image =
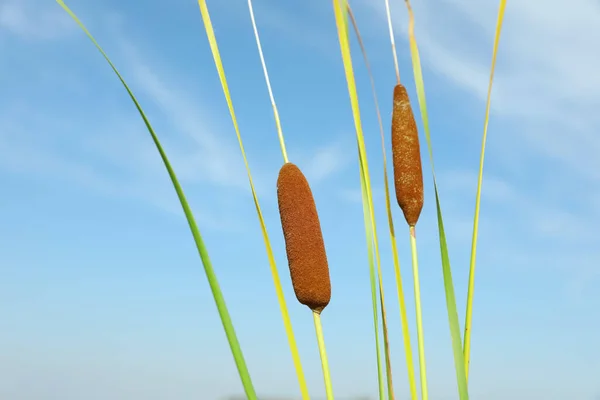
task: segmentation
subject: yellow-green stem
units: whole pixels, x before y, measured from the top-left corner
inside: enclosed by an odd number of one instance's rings
[[[319,351],[321,360],[323,374],[327,400],[334,400],[329,367],[324,338],[320,315],[320,313],[313,311],[313,316]]]
[[[281,150],[284,163],[288,163],[289,159],[288,158],[285,142],[278,111],[272,90],[267,68],[265,62],[257,26],[256,23],[252,4],[252,0],[248,0],[248,6],[258,51],[269,95],[273,111]]]
[[[167,171],[181,205],[190,229],[203,265],[208,282],[235,362],[248,400],[257,400],[256,393],[230,316],[204,242],[186,197],[159,139],[137,99],[113,63],[93,36],[70,8],[61,0],[55,0],[63,8],[87,36],[102,55],[117,77],[133,102],[151,137]]]
[[[396,74],[397,84],[400,84],[400,76],[398,63],[398,59],[396,50],[395,41],[392,22],[390,8],[389,4],[389,0],[385,0],[386,12],[387,19],[391,45],[394,64]]]
[[[361,172],[360,176],[361,192],[363,203],[363,212],[367,244],[367,249],[369,265],[369,271],[371,294],[375,343],[377,370],[379,400],[385,400],[385,395],[382,363],[381,360],[379,336],[379,327],[377,307],[377,303],[376,274],[374,264],[373,237],[369,222],[369,217],[367,195],[365,187],[365,178],[362,172],[362,162],[359,160]]]
[[[409,386],[412,400],[417,400],[417,389],[412,349],[410,338],[407,312],[400,269],[399,258],[397,248],[396,240],[393,229],[393,225],[389,225],[392,227],[391,240],[394,263],[394,268],[396,280],[402,328],[408,377],[409,381]]]
[[[301,395],[303,400],[309,400],[310,398],[304,373],[290,318],[285,299],[274,260],[270,263],[276,292],[291,353],[293,362],[296,372],[298,382],[300,387]],[[267,68],[263,53],[257,26],[254,15],[252,1],[248,0],[248,6],[258,51],[262,66],[266,84],[272,107],[281,150],[284,163],[289,161],[278,111],[272,90]],[[268,252],[270,256],[273,253]]]
[[[414,284],[414,290],[416,313],[419,363],[422,400],[428,400],[428,393],[426,373],[425,348],[424,343],[424,336],[422,320],[421,298],[420,291],[420,285],[418,269],[418,263],[416,239],[416,231],[414,226],[409,227],[410,237],[410,241],[412,261]]]
[[[501,0],[499,6],[494,43],[486,104],[484,127],[479,167],[477,190],[471,250],[466,312],[464,332],[464,346],[463,351],[465,363],[465,375],[468,383],[470,361],[472,322],[473,303],[475,280],[476,258],[481,196],[485,151],[490,112],[491,98],[491,94],[495,69],[498,45],[501,31],[506,4],[506,0]]]
[[[387,170],[387,160],[385,148],[385,143],[382,119],[376,93],[374,80],[363,41],[350,5],[347,5],[349,18],[354,28],[361,51],[363,55],[370,80],[381,135],[382,147],[383,170],[385,189],[386,212],[387,212],[390,237],[393,254],[393,259],[396,282],[401,318],[403,337],[407,366],[407,370],[411,395],[412,400],[417,400],[417,388],[414,370],[414,367],[407,314],[399,261],[392,214],[391,209],[390,195]],[[390,398],[393,398],[393,386],[389,377],[391,376],[391,366],[388,362],[387,369]],[[394,58],[396,66],[398,81],[399,79],[399,74],[397,66],[397,59],[395,55],[395,45],[393,39],[393,32],[390,25],[390,34],[392,38],[392,47],[394,50]],[[389,342],[386,345],[386,355],[389,360]],[[388,326],[384,317],[383,321],[384,327]],[[385,308],[382,308],[382,314],[385,314]],[[383,339],[387,341],[387,334]],[[388,329],[384,328],[384,334]]]
[[[361,171],[361,179],[364,179],[364,186],[366,193],[366,199],[363,195],[363,206],[367,200],[368,217],[371,226],[376,258],[378,267],[378,271],[380,271],[380,262],[378,246],[377,233],[375,222],[374,210],[368,165],[360,115],[356,85],[352,65],[352,61],[350,51],[347,18],[347,0],[333,0],[334,12],[344,67],[355,125]],[[390,359],[386,358],[387,365],[390,365]],[[380,291],[384,291],[383,290],[380,280]],[[370,229],[365,225],[366,232]],[[382,381],[380,374],[378,382]]]
[[[388,387],[388,400],[395,400],[393,385],[393,378],[391,364],[391,356],[389,344],[389,338],[387,326],[387,320],[385,308],[383,305],[381,309],[384,337],[384,348],[386,360],[386,375]],[[382,305],[385,303],[383,294],[380,290],[380,301]],[[380,278],[381,281],[381,275]]]

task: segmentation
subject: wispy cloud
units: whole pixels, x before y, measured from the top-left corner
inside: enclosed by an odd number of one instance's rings
[[[195,99],[192,99],[184,92],[173,89],[177,84],[173,82],[167,83],[154,72],[149,63],[142,60],[132,46],[124,46],[129,62],[129,70],[136,83],[136,87],[155,103],[181,136],[180,141],[184,146],[172,147],[170,151],[176,153],[179,174],[184,178],[193,181],[207,181],[214,185],[249,190],[248,183],[240,153],[237,143],[218,136],[206,108]]]
[[[488,161],[504,167],[486,169],[483,190],[483,210],[480,235],[482,242],[490,243],[487,256],[506,261],[506,265],[528,268],[545,268],[550,271],[568,271],[571,280],[565,284],[572,291],[581,291],[597,280],[594,267],[600,258],[597,248],[597,228],[600,218],[597,208],[598,191],[593,189],[600,181],[600,135],[600,118],[595,111],[600,105],[600,79],[596,71],[600,65],[600,56],[595,50],[600,40],[600,4],[591,0],[574,0],[566,6],[564,2],[535,0],[508,4],[500,46],[492,100],[491,137],[494,145],[489,148]],[[466,103],[479,104],[478,112],[483,116],[497,13],[498,1],[443,0],[439,2],[418,2],[414,4],[417,39],[425,69],[425,80],[435,77],[449,84]],[[467,171],[438,171],[439,181],[452,239],[468,250],[470,244],[476,183],[476,170]],[[396,2],[392,7],[397,36],[406,40],[408,19],[404,5]],[[385,2],[364,2],[360,6],[370,15],[372,24],[385,24]],[[480,141],[481,129],[472,129],[474,140]]]
[[[129,69],[140,91],[144,93],[155,103],[170,122],[188,141],[184,148],[172,146],[170,150],[176,159],[179,173],[183,178],[196,182],[206,181],[214,185],[234,188],[249,192],[250,188],[240,149],[229,120],[223,125],[227,128],[213,128],[218,124],[210,118],[209,108],[197,99],[192,99],[186,92],[174,89],[178,87],[176,82],[167,83],[154,72],[149,63],[143,61],[133,46],[122,44],[129,61]],[[295,153],[304,167],[304,171],[311,184],[318,184],[332,178],[346,168],[351,161],[346,141],[334,138],[311,147],[304,147]],[[259,194],[268,192],[270,172],[264,171],[258,165],[250,165],[254,183]],[[219,133],[224,129],[230,130],[230,141]],[[242,132],[242,140],[247,139]]]
[[[262,35],[264,30],[265,36],[271,32],[275,32],[286,37],[286,40],[296,46],[302,46],[326,55],[331,55],[331,48],[336,45],[337,39],[335,35],[331,35],[323,29],[320,20],[334,17],[323,12],[324,10],[329,11],[330,9],[322,7],[322,3],[318,1],[304,1],[301,8],[293,4],[293,14],[288,7],[283,7],[279,1],[256,2],[253,7],[258,28]],[[222,3],[227,9],[228,18],[234,17],[249,25],[250,21],[248,8],[244,2],[240,2],[240,7],[229,7]],[[216,2],[215,9],[220,5]]]
[[[318,184],[331,178],[343,171],[353,160],[353,150],[346,141],[340,139],[325,144],[311,151],[310,154],[304,154],[302,158],[306,166],[304,172],[311,184]]]
[[[600,118],[595,111],[600,105],[600,78],[596,72],[600,64],[600,57],[595,50],[600,39],[600,4],[591,0],[573,0],[566,8],[563,2],[535,0],[508,4],[499,55],[492,102],[493,118],[504,117],[506,121],[519,124],[501,134],[500,141],[521,144],[512,147],[517,154],[527,149],[562,163],[583,176],[596,181],[600,180],[600,159],[594,155],[600,151],[600,139],[595,133],[600,125]],[[466,0],[445,0],[434,4],[421,2],[415,5],[417,38],[425,65],[431,71],[441,76],[461,90],[472,95],[481,102],[485,101],[498,1],[488,0],[475,2]],[[394,13],[397,32],[405,37],[407,19],[404,7],[397,5]],[[377,8],[379,21],[386,16],[382,1],[368,6]]]
[[[79,118],[68,111],[71,105],[67,102],[61,112],[36,112],[35,120],[28,119],[36,106],[28,100],[23,101],[0,115],[3,128],[0,138],[0,151],[3,155],[0,167],[6,171],[67,181],[107,196],[127,197],[145,201],[166,211],[180,214],[180,208],[170,186],[165,170],[139,116],[133,107],[111,109],[106,119],[90,125],[83,114]],[[233,191],[249,194],[250,189],[240,150],[228,115],[216,118],[205,98],[190,94],[176,70],[173,64],[159,70],[127,37],[122,30],[123,25],[113,23],[124,19],[113,12],[106,22],[113,37],[118,37],[117,51],[113,56],[119,68],[140,99],[171,160],[179,178],[188,190],[209,189],[213,200],[227,197]],[[316,184],[327,180],[339,173],[347,164],[342,141],[319,143],[317,148],[303,148],[298,154],[312,182]],[[35,18],[42,18],[39,9],[31,8],[34,2],[19,3],[10,1],[0,6],[9,15],[18,15],[22,30],[28,24],[36,25]],[[251,165],[253,179],[262,202],[273,198],[260,194],[272,193],[270,179],[273,171],[264,171],[261,165]],[[215,227],[236,227],[238,223],[228,222],[225,213],[221,219],[214,209],[202,219],[213,221]],[[43,20],[66,22],[70,30],[74,25],[73,21],[64,19],[60,9],[48,9]],[[92,87],[98,83],[90,75],[81,78],[81,85]],[[123,104],[129,103],[129,99],[121,92]],[[115,78],[107,74],[103,79]]]
[[[481,254],[487,262],[504,263],[517,271],[522,268],[544,270],[548,272],[565,274],[569,277],[565,284],[566,293],[573,299],[586,293],[590,286],[599,276],[596,266],[600,257],[600,253],[597,249],[597,213],[590,207],[574,209],[565,206],[543,193],[525,191],[497,176],[488,174],[483,183],[483,212],[480,227],[480,244],[484,242],[485,252]],[[445,210],[450,211],[450,229],[453,240],[463,252],[470,248],[476,184],[476,173],[472,171],[455,171],[439,174],[440,190],[444,193]]]
[[[4,128],[0,134],[0,170],[16,175],[41,178],[58,187],[74,185],[84,190],[108,197],[133,200],[178,216],[182,215],[180,206],[156,151],[137,118],[125,119],[117,118],[97,124],[94,129],[75,123],[65,129],[66,123],[61,117],[37,112],[36,121],[28,121],[26,116],[32,114],[27,107],[19,107],[0,114],[0,125]],[[243,228],[243,224],[217,204],[226,197],[224,193],[214,192],[215,203],[198,202],[191,198],[196,213],[203,226],[222,231],[237,231]],[[77,133],[86,131],[86,135],[77,141]],[[70,146],[60,145],[63,140],[69,140]]]
[[[68,16],[58,8],[54,2],[49,3],[45,1],[27,0],[3,0],[0,4],[0,31],[4,31],[22,38],[30,40],[51,40],[60,38],[73,33],[77,29]]]

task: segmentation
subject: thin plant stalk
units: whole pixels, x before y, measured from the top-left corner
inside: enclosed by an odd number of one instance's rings
[[[371,293],[373,320],[375,341],[376,359],[378,382],[378,392],[380,400],[385,400],[385,392],[383,376],[383,371],[380,348],[379,325],[377,307],[378,309],[377,296],[376,275],[374,263],[373,241],[369,221],[368,203],[365,185],[364,174],[360,175],[361,190],[363,209],[364,223],[366,232],[367,248],[369,267],[369,273]]]
[[[463,349],[465,362],[465,372],[468,383],[470,362],[473,302],[475,281],[476,257],[478,234],[483,170],[489,120],[491,101],[491,95],[499,42],[506,5],[506,0],[501,0],[498,11],[491,66],[486,103],[484,126],[478,176],[472,240],[470,260],[466,313],[464,331],[464,345]]]
[[[387,322],[385,307],[382,307],[381,309],[383,329],[384,333],[384,348],[386,360],[386,374],[388,390],[388,399],[393,400],[395,399],[393,383],[393,377],[391,365],[391,358],[389,342]],[[380,290],[380,299],[381,305],[385,303],[383,294]],[[381,280],[381,274],[380,277]]]
[[[376,226],[373,209],[373,203],[370,191],[366,191],[369,207],[370,214],[369,215],[370,228],[368,236],[368,240],[372,241],[374,245],[374,250],[377,267],[377,273],[379,289],[380,305],[382,320],[382,327],[384,342],[384,351],[386,367],[386,374],[389,400],[393,400],[395,396],[393,390],[391,359],[389,344],[389,338],[387,326],[387,318],[385,306],[385,299],[380,257],[376,232]],[[365,165],[361,163],[361,175],[366,177]]]
[[[134,95],[118,71],[102,48],[80,20],[62,0],[55,0],[64,9],[86,34],[108,63],[126,90],[144,122],[167,171],[182,207],[203,265],[208,282],[233,356],[248,400],[256,400],[257,398],[247,366],[229,313],[207,250],[196,222],[180,184],[164,150],[148,119]]]
[[[334,400],[333,392],[328,361],[322,326],[320,314],[319,312],[313,312],[313,317],[315,329],[321,361],[323,374],[327,400]]]
[[[279,276],[272,248],[261,208],[257,196],[248,162],[232,102],[219,50],[207,5],[205,0],[198,0],[199,7],[215,64],[218,73],[234,127],[244,162],[255,206],[261,229],[276,293],[283,319],[287,337],[300,386],[303,399],[310,399],[301,365],[300,358],[296,343]],[[284,157],[288,157],[284,151]],[[286,150],[283,146],[281,150]]]
[[[385,145],[385,137],[381,115],[376,93],[374,80],[363,41],[357,24],[350,6],[348,4],[348,14],[356,34],[357,38],[365,63],[370,80],[380,131],[382,146],[384,183],[385,189],[386,210],[388,218],[388,223],[392,248],[393,261],[399,305],[401,320],[405,352],[409,385],[412,399],[417,399],[417,389],[412,351],[407,313],[399,260],[392,214],[387,169],[387,161]],[[392,45],[395,51],[395,44]],[[388,375],[392,372],[388,370]],[[397,76],[399,79],[399,72]]]
[[[378,280],[381,315],[382,319],[382,327],[384,343],[384,352],[386,367],[386,376],[389,400],[395,400],[393,385],[393,378],[391,362],[391,355],[390,351],[386,309],[385,308],[385,299],[380,257],[376,232],[376,224],[373,209],[372,197],[370,191],[366,191],[367,197],[368,210],[370,211],[368,220],[364,222],[371,227],[367,231],[367,240],[374,245],[376,264],[377,262],[377,274]],[[365,183],[368,178],[365,174],[365,165],[360,161],[360,172],[361,176],[365,176]],[[351,10],[348,2],[346,7],[348,15],[351,15]],[[352,13],[351,19],[356,29],[356,22]],[[367,185],[361,185],[361,191],[365,191]],[[370,254],[370,262],[372,262],[372,255]],[[346,25],[346,32],[349,30]],[[359,150],[359,160],[361,157]],[[380,386],[384,383],[381,381]]]
[[[392,22],[390,9],[389,0],[385,0],[386,12],[389,33],[394,64],[397,81],[397,84],[400,84],[400,75],[397,55],[395,43],[395,37]]]
[[[289,162],[285,142],[278,111],[272,90],[267,68],[265,62],[261,44],[256,22],[255,21],[254,13],[252,4],[252,0],[248,0],[248,6],[257,46],[265,79],[271,103],[273,109],[275,122],[284,163]]]
[[[419,53],[414,31],[414,14],[409,0],[405,0],[409,19],[408,31],[413,73],[422,121],[426,139],[431,167],[434,190],[435,195],[441,258],[448,319],[455,365],[457,383],[460,400],[469,400],[468,386],[466,378],[464,357],[453,282],[448,250],[438,189],[436,179],[433,154],[427,109],[423,76]]]
[[[421,396],[422,400],[428,400],[428,389],[426,371],[425,346],[424,341],[424,334],[421,303],[420,282],[419,275],[418,258],[416,236],[416,230],[414,226],[409,227],[410,239],[412,262],[414,285],[414,292],[417,328],[418,350],[421,388]]]
[[[302,366],[298,349],[294,335],[288,310],[286,305],[282,287],[276,272],[274,274],[275,286],[278,298],[286,332],[296,372],[298,382],[300,387],[302,398],[306,400],[310,399],[306,381]],[[267,68],[265,62],[252,4],[252,0],[248,0],[248,7],[253,28],[258,51],[273,111],[277,131],[282,155],[285,164],[289,161],[278,111],[272,90]]]
[[[383,292],[383,287],[381,275],[381,266],[378,246],[377,231],[375,221],[373,199],[366,153],[366,149],[360,116],[356,86],[352,65],[352,61],[350,53],[348,27],[347,20],[348,8],[346,0],[333,0],[335,18],[342,57],[348,88],[356,131],[356,136],[358,148],[361,180],[364,177],[364,186],[361,185],[361,192],[363,192],[363,207],[365,201],[369,213],[368,215],[369,223],[365,223],[365,232],[369,241],[369,229],[371,230],[377,264],[377,268],[379,276],[379,281],[380,297],[384,299]],[[390,371],[391,367],[391,361],[388,355],[390,350],[386,350],[386,366]],[[378,376],[379,382],[384,381],[381,372],[378,368]],[[382,303],[381,306],[382,312],[382,316],[385,316],[384,308],[386,304]],[[384,324],[384,338],[387,334],[387,324]],[[384,346],[389,341],[385,340]]]

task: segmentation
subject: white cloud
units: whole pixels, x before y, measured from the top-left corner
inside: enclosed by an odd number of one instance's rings
[[[600,65],[600,56],[595,49],[600,41],[600,5],[592,0],[574,0],[567,3],[556,0],[534,0],[525,2],[508,2],[500,45],[497,68],[492,98],[492,120],[502,117],[515,125],[513,129],[490,133],[519,153],[527,149],[559,162],[588,179],[600,181],[600,158],[596,157],[600,149],[600,137],[596,133],[600,125],[600,118],[596,112],[600,104],[600,76],[596,73]],[[427,68],[484,103],[486,97],[498,0],[444,0],[436,2],[415,2],[415,10],[417,38],[424,63]],[[407,17],[403,4],[396,4],[394,8],[396,30],[406,38]],[[376,8],[378,22],[386,17],[382,1],[369,6]]]
[[[306,159],[304,173],[311,184],[317,184],[326,180],[339,173],[347,167],[352,160],[351,154],[354,154],[352,150],[348,148],[345,141],[338,140],[319,147],[309,156],[305,155],[304,158]]]
[[[248,183],[240,151],[237,143],[218,137],[207,114],[201,104],[188,97],[186,93],[173,89],[174,84],[165,82],[150,68],[149,64],[134,55],[136,53],[131,46],[126,46],[128,57],[130,62],[129,66],[130,74],[137,83],[136,87],[158,105],[163,113],[181,134],[191,140],[185,147],[173,148],[170,152],[175,152],[178,166],[178,173],[184,178],[195,181],[206,180],[215,185],[232,187],[249,191]],[[233,133],[233,128],[228,127]]]
[[[75,32],[76,28],[68,15],[53,2],[33,0],[2,0],[0,3],[0,29],[28,40],[53,40]]]
[[[483,183],[482,211],[480,222],[479,243],[485,247],[485,251],[480,253],[479,262],[494,263],[516,271],[524,269],[565,276],[564,289],[570,301],[577,301],[591,294],[590,290],[600,276],[597,266],[600,255],[597,245],[597,214],[587,207],[575,209],[565,206],[548,195],[546,188],[540,192],[524,191],[500,177],[488,174]],[[462,254],[470,251],[476,183],[476,171],[450,171],[438,175],[440,189],[443,193],[444,211],[451,211],[445,215],[451,239]]]
[[[193,140],[185,150],[173,148],[176,156],[179,175],[193,181],[206,180],[216,185],[231,187],[249,191],[248,179],[239,147],[228,114],[226,123],[218,128],[219,132],[224,129],[229,130],[231,140],[215,133],[214,123],[202,103],[189,97],[185,91],[174,89],[178,86],[176,82],[166,82],[140,57],[136,48],[121,39],[121,45],[127,57],[130,74],[137,84],[136,91],[145,93],[163,112],[180,132]],[[311,184],[318,184],[331,178],[345,169],[350,163],[353,152],[344,139],[335,138],[322,144],[315,148],[306,147],[296,152],[296,157],[301,163],[304,171]],[[254,184],[258,193],[268,192],[270,172],[262,171],[260,166],[250,164]],[[248,139],[242,131],[242,140]]]
[[[168,212],[181,214],[180,207],[168,180],[165,170],[140,118],[133,106],[125,114],[112,110],[110,119],[96,122],[90,129],[87,121],[74,118],[69,111],[69,105],[63,106],[66,114],[37,112],[35,120],[27,118],[35,107],[29,100],[11,110],[5,110],[0,117],[4,129],[0,136],[1,168],[20,174],[39,175],[73,183],[105,195],[142,199]],[[211,198],[217,199],[234,190],[250,193],[248,180],[238,144],[228,114],[219,124],[201,100],[191,96],[179,80],[172,79],[177,73],[159,73],[126,38],[122,31],[122,16],[112,13],[99,18],[119,39],[119,52],[113,56],[122,60],[116,64],[141,101],[186,191],[208,184],[213,190]],[[27,0],[23,3],[10,0],[0,4],[0,27],[26,38],[46,39],[58,37],[63,21],[69,29],[76,26],[61,9],[35,8],[35,0]],[[346,163],[340,143],[336,142],[318,148],[314,157],[311,149],[305,149],[298,155],[305,160],[308,173],[318,183],[331,177],[342,169]],[[212,210],[211,214],[203,214],[200,219],[216,228],[232,229],[240,226],[238,222],[229,221],[225,214],[221,217]],[[265,190],[270,172],[261,170],[261,166],[250,165],[255,186],[261,198],[270,199],[260,194],[272,192]],[[67,141],[73,150],[65,152],[56,139],[55,131],[73,135]],[[54,36],[42,35],[45,30],[43,21],[57,23]],[[124,102],[129,102],[123,89],[116,85]],[[92,77],[88,74],[82,80],[89,82]],[[119,170],[117,176],[106,171]],[[157,185],[157,178],[162,180],[163,186]],[[92,155],[89,160],[80,154]],[[228,135],[220,134],[224,130],[230,131]],[[57,73],[53,79],[61,79]],[[98,63],[103,62],[98,54]]]
[[[338,56],[331,52],[331,48],[337,46],[337,37],[323,30],[320,19],[330,17],[322,12],[332,10],[331,4],[327,4],[328,8],[323,8],[323,3],[319,1],[305,1],[302,8],[295,9],[295,14],[291,15],[280,2],[271,0],[253,3],[253,8],[258,29],[262,37],[274,32],[279,35],[284,34],[287,41],[293,41],[293,46],[304,46],[310,48],[310,51],[317,51],[326,56]],[[234,17],[247,26],[248,32],[252,29],[246,1],[239,1],[237,6],[233,7],[226,3],[215,2],[211,12],[216,11],[219,6],[226,7],[225,11],[229,19]],[[304,23],[309,20],[309,27]],[[221,29],[228,29],[224,25]]]
[[[15,107],[0,114],[0,125],[4,127],[0,133],[0,170],[19,175],[39,177],[60,187],[67,185],[75,185],[103,196],[132,200],[146,204],[171,214],[182,216],[181,207],[155,149],[137,118],[126,120],[115,119],[97,124],[94,128],[84,128],[78,124],[67,127],[63,118],[38,112],[35,122],[27,121],[26,116],[32,114],[27,107]],[[221,207],[203,202],[199,204],[189,197],[196,216],[202,226],[217,230],[230,232],[244,229],[242,223]],[[69,147],[60,146],[61,140],[68,138]],[[215,191],[214,196],[218,199],[222,197],[222,193]],[[78,138],[78,133],[83,131],[87,134]]]
[[[571,291],[587,287],[598,278],[597,226],[600,220],[597,208],[598,190],[594,189],[600,182],[600,116],[596,111],[600,105],[600,55],[596,50],[600,40],[600,4],[593,0],[557,1],[532,0],[525,2],[508,2],[499,50],[492,100],[492,110],[487,163],[494,162],[504,168],[486,169],[483,192],[481,239],[494,245],[489,250],[508,265],[530,268],[542,268],[555,272],[565,270],[572,279],[567,284]],[[435,75],[447,82],[462,95],[467,94],[476,100],[474,112],[483,117],[498,7],[498,0],[443,0],[414,2],[417,40],[425,70],[425,85]],[[469,248],[476,186],[476,170],[468,171],[438,171],[443,207],[450,222],[448,229],[464,248]],[[397,42],[401,58],[408,57],[406,9],[402,1],[392,5],[397,37],[405,39]],[[371,28],[378,26],[377,36],[386,41],[385,3],[363,1],[363,19],[371,13]],[[480,142],[481,129],[471,129],[473,140]],[[412,71],[407,69],[403,79],[412,81]],[[380,51],[389,52],[389,46],[381,46]],[[462,96],[466,106],[470,100]],[[518,227],[512,221],[518,219]]]

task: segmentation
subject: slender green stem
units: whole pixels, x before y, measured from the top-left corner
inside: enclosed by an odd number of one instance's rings
[[[418,48],[414,33],[414,14],[409,0],[405,0],[409,17],[408,31],[411,56],[413,67],[413,73],[421,115],[428,151],[431,167],[436,204],[436,213],[437,217],[441,257],[448,318],[450,331],[451,335],[457,382],[460,400],[469,400],[468,387],[465,372],[465,366],[462,342],[452,278],[451,268],[445,234],[439,194],[436,180],[432,147],[422,70]]]
[[[386,363],[386,374],[388,389],[388,400],[395,400],[393,385],[393,377],[391,363],[391,356],[389,342],[386,313],[384,305],[381,309],[382,316],[382,320],[384,336],[384,347]],[[380,301],[382,305],[385,303],[383,294],[380,290]],[[381,275],[380,278],[381,281]]]
[[[289,163],[285,142],[278,111],[272,90],[268,72],[262,49],[262,47],[258,30],[254,15],[254,12],[252,4],[252,0],[248,0],[248,6],[258,51],[270,99],[274,114],[275,121],[283,159],[284,159],[284,163]]]
[[[334,399],[331,381],[330,372],[324,339],[323,331],[321,322],[320,313],[313,311],[313,317],[319,350],[321,361],[327,400],[334,400]]]
[[[422,400],[428,400],[428,393],[426,373],[425,348],[424,343],[424,336],[422,320],[421,298],[420,291],[420,285],[418,269],[418,264],[416,238],[416,231],[414,226],[409,227],[410,237],[410,242],[412,258],[412,262],[414,282],[414,291],[416,312],[419,364]]]
[[[417,400],[417,389],[412,349],[411,344],[409,329],[407,312],[399,261],[396,240],[393,230],[393,225],[389,225],[392,227],[391,241],[394,261],[394,268],[397,286],[398,297],[404,343],[408,377],[411,396],[411,400]]]
[[[406,359],[408,376],[411,395],[411,399],[416,400],[417,396],[416,382],[414,368],[407,313],[401,275],[392,213],[391,207],[387,168],[387,159],[386,155],[384,130],[373,77],[366,51],[360,32],[350,5],[347,5],[347,9],[350,20],[354,28],[356,35],[365,63],[370,80],[381,136],[382,147],[383,169],[386,207],[390,237],[392,248],[394,269],[395,273],[402,328]],[[388,390],[390,399],[394,399],[392,379],[391,364],[388,362],[386,366],[388,377]],[[387,320],[383,317],[385,349],[387,360],[390,358],[387,330]],[[394,50],[394,58],[396,62],[395,49],[395,44],[391,43]],[[382,307],[382,314],[385,314],[385,307]],[[393,38],[393,31],[390,36]],[[399,80],[399,71],[397,75]]]
[[[367,244],[367,250],[369,265],[369,271],[371,294],[374,330],[377,370],[378,382],[379,400],[385,400],[385,393],[382,362],[381,358],[380,349],[379,327],[377,307],[377,294],[376,275],[374,263],[373,238],[371,231],[371,226],[369,223],[369,216],[367,196],[365,185],[365,178],[363,173],[362,162],[359,156],[359,162],[361,171],[360,178],[362,199],[363,201],[363,212]]]
[[[256,400],[257,398],[232,321],[206,248],[190,207],[166,154],[155,132],[137,100],[127,84],[102,48],[80,20],[62,0],[56,0],[59,5],[66,11],[88,37],[107,62],[124,87],[144,122],[167,171],[182,207],[201,259],[210,288],[237,367],[248,400]]]
[[[284,295],[272,251],[270,242],[267,237],[266,230],[262,216],[259,215],[264,234],[268,254],[275,288],[286,332],[294,366],[296,371],[297,379],[300,387],[301,395],[303,400],[310,400],[310,397],[298,349]],[[252,0],[248,0],[248,5],[250,17],[254,32],[257,47],[261,63],[268,92],[272,107],[281,150],[284,163],[288,163],[288,157],[283,133],[278,111],[274,97],[264,56],[257,26],[255,19]],[[258,202],[257,204],[257,210],[259,210]]]
[[[464,332],[464,346],[463,351],[465,363],[465,375],[468,382],[469,375],[471,344],[472,321],[473,303],[475,280],[476,258],[478,235],[481,195],[485,152],[489,120],[491,101],[491,95],[497,55],[497,51],[503,20],[506,4],[506,0],[501,0],[499,6],[492,58],[485,112],[484,129],[483,133],[479,167],[473,229],[471,251],[466,312]]]
[[[355,123],[360,169],[362,198],[365,214],[365,228],[369,249],[369,260],[372,264],[373,254],[375,255],[379,280],[380,299],[384,298],[381,269],[374,209],[366,151],[360,118],[360,113],[356,88],[350,53],[348,22],[349,9],[347,0],[333,0],[339,39],[353,113]],[[384,323],[383,328],[386,368],[388,378],[388,391],[392,394],[391,369],[391,362],[389,354],[387,335],[387,324]],[[379,349],[377,347],[378,367],[378,376],[380,392],[380,400],[384,399],[384,388],[382,371],[380,366]],[[385,303],[381,301],[382,318],[385,318]],[[376,343],[378,347],[378,336],[376,332]]]

